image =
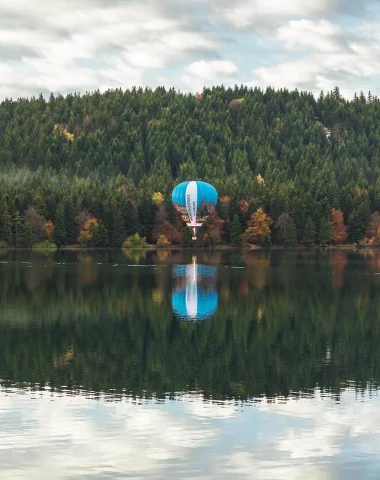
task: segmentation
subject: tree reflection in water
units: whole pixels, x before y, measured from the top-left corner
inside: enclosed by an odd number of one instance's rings
[[[49,260],[32,252],[6,252],[0,264],[0,349],[0,379],[71,389],[77,386],[93,391],[128,392],[134,396],[161,396],[183,391],[196,390],[216,399],[288,396],[315,391],[316,387],[339,396],[349,383],[359,389],[371,384],[377,387],[380,376],[380,306],[378,264],[379,250],[348,252],[295,251],[217,252],[197,251],[195,266],[192,251],[149,251],[132,259],[123,252],[95,250],[87,253],[57,252]],[[190,311],[189,317],[200,321],[183,321]]]

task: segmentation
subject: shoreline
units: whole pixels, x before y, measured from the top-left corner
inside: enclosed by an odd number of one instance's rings
[[[79,245],[69,245],[51,248],[26,247],[17,247],[13,246],[5,247],[0,247],[0,251],[47,251],[51,252],[62,251],[93,251],[112,250],[116,251],[123,250],[127,251],[136,250],[140,251],[175,250],[224,251],[245,251],[296,250],[344,250],[349,251],[378,249],[380,246],[368,245],[346,244],[340,245],[317,245],[313,246],[299,245],[288,247],[280,245],[274,245],[270,247],[266,247],[253,245],[249,246],[220,245],[212,246],[193,246],[171,245],[163,247],[155,245],[148,245],[147,247],[139,248],[134,248],[112,247],[107,246],[101,247],[83,247]]]

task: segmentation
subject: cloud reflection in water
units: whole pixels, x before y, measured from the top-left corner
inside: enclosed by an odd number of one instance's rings
[[[339,403],[315,390],[314,395],[297,399],[269,401],[263,399],[247,404],[205,401],[201,393],[178,395],[175,400],[158,401],[118,397],[119,401],[105,395],[98,396],[96,401],[90,394],[72,395],[0,387],[0,471],[2,478],[58,479],[84,475],[88,478],[216,478],[228,479],[237,475],[241,478],[291,478],[332,479],[347,478],[356,473],[362,478],[366,478],[380,468],[380,435],[374,426],[380,423],[379,397],[365,392],[361,398],[351,389],[342,393]]]

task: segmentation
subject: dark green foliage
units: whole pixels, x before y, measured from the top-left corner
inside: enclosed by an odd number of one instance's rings
[[[17,209],[12,220],[13,234],[13,238],[12,243],[17,247],[23,246],[24,244],[28,244],[30,240],[30,232],[27,228],[18,210]]]
[[[320,244],[325,244],[330,243],[333,229],[333,227],[332,223],[329,218],[323,217],[321,220],[320,225],[319,236],[318,240]]]
[[[283,244],[294,244],[294,235],[287,239],[287,228],[280,228],[276,222],[285,211],[295,224],[295,240],[305,243],[305,230],[308,219],[314,224],[319,237],[315,241],[330,242],[327,222],[331,216],[331,208],[341,209],[349,226],[349,241],[356,242],[364,237],[370,214],[380,209],[380,158],[378,154],[380,142],[380,102],[378,97],[357,95],[352,102],[342,99],[338,87],[316,99],[308,92],[240,87],[231,88],[217,87],[204,89],[201,96],[179,93],[172,89],[146,89],[118,90],[83,95],[51,96],[47,102],[42,98],[5,100],[0,105],[0,204],[0,240],[7,243],[16,242],[13,220],[17,209],[22,217],[30,206],[45,221],[52,220],[56,226],[55,237],[60,245],[75,242],[80,232],[76,217],[86,211],[101,222],[106,231],[104,242],[114,245],[136,232],[151,242],[157,208],[151,200],[153,192],[162,192],[169,223],[177,228],[178,217],[171,203],[170,196],[173,186],[180,181],[198,179],[212,182],[221,197],[229,197],[231,201],[217,206],[217,212],[224,223],[221,236],[223,242],[239,243],[233,233],[233,219],[238,215],[241,232],[245,231],[249,217],[260,205],[273,220],[273,242]],[[29,221],[26,225],[35,241],[43,240],[42,231]],[[247,201],[247,208],[241,208],[241,200]],[[61,203],[65,210],[63,219]]]
[[[311,218],[312,217],[309,217],[306,223],[304,233],[304,243],[309,246],[311,246],[315,245],[316,241],[316,230],[315,225]]]
[[[187,226],[185,226],[183,230],[182,237],[182,245],[188,247],[193,245],[193,241],[192,238],[193,234],[191,229]]]
[[[66,226],[65,207],[63,203],[59,203],[59,204],[56,210],[55,221],[54,242],[59,246],[65,243],[68,237],[67,233]]]
[[[294,222],[293,222],[289,224],[284,242],[284,245],[288,247],[292,247],[296,245],[297,245],[297,235],[296,228]]]
[[[103,223],[101,222],[100,221],[99,227],[93,230],[92,241],[92,246],[97,246],[104,245],[107,241],[107,231]],[[121,246],[122,242],[119,242],[121,243],[117,246]]]
[[[12,218],[9,212],[9,210],[5,195],[0,196],[0,241],[8,245],[12,243]]]
[[[239,215],[235,214],[232,222],[231,229],[231,237],[232,243],[236,245],[240,245],[242,240],[242,235],[239,217],[237,216]]]
[[[349,242],[356,242],[360,241],[363,237],[366,231],[368,224],[370,213],[369,203],[365,201],[361,203],[353,209],[349,217],[348,226]]]
[[[121,247],[122,244],[126,237],[126,229],[124,225],[124,219],[121,211],[117,202],[113,200],[110,205],[110,215],[109,242],[110,246],[117,247]]]
[[[270,247],[272,245],[272,241],[271,236],[270,234],[265,234],[262,241],[262,246],[265,247]]]
[[[150,199],[143,199],[138,207],[138,214],[140,226],[140,236],[146,237],[147,241],[151,241],[152,234],[154,227],[157,208]],[[134,234],[129,227],[129,223],[127,221],[127,227],[129,234]]]

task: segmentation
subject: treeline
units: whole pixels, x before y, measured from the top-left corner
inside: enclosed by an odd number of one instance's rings
[[[158,88],[154,91],[147,89],[118,90],[82,95],[55,96],[3,101],[0,106],[0,245],[28,246],[46,240],[61,245],[79,243],[85,246],[121,246],[126,239],[136,233],[150,243],[188,245],[192,236],[171,204],[171,189],[180,181],[198,179],[211,182],[221,196],[216,211],[200,231],[198,245],[235,244],[308,244],[358,242],[374,244],[380,243],[380,127],[377,120],[380,114],[380,101],[371,94],[355,96],[352,101],[344,100],[337,88],[316,98],[307,92],[239,87],[232,88],[216,87],[194,95]]]

